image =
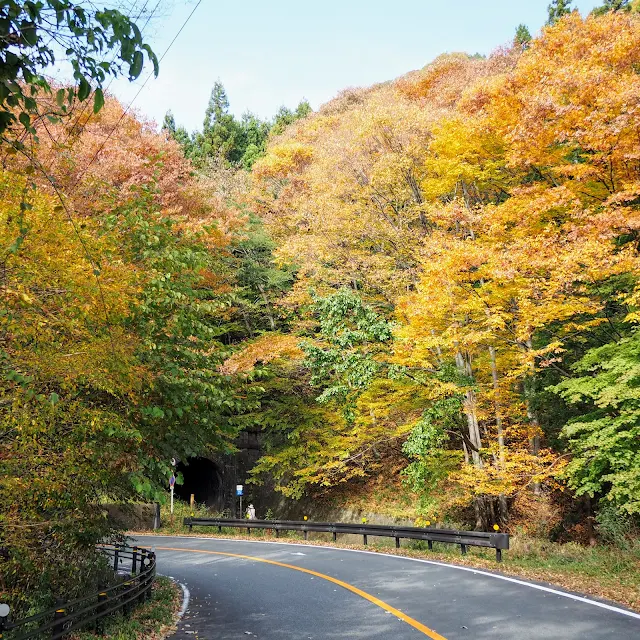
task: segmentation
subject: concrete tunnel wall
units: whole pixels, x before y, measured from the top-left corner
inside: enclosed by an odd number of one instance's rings
[[[199,504],[204,504],[211,509],[218,512],[226,512],[227,516],[235,517],[239,515],[239,501],[236,495],[236,484],[244,484],[243,509],[250,502],[254,502],[259,518],[266,514],[267,509],[274,506],[274,493],[270,486],[256,486],[247,484],[249,472],[262,454],[260,432],[244,431],[239,434],[235,444],[238,449],[236,453],[224,456],[206,457],[195,457],[178,463],[176,471],[183,473],[184,483],[175,487],[175,495],[188,503],[191,494],[195,495],[195,501]]]

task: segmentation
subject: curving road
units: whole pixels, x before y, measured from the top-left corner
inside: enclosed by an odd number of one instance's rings
[[[529,583],[471,569],[368,552],[349,551],[325,547],[206,538],[149,536],[136,538],[139,545],[157,548],[158,572],[171,576],[187,587],[190,594],[189,605],[173,639],[178,640],[245,640],[252,638],[279,640],[361,639],[366,640],[543,640],[638,640],[640,636],[640,614],[558,590],[549,585]]]

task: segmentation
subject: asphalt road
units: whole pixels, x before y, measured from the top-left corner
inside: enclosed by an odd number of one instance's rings
[[[324,639],[409,640],[429,638],[436,640],[640,640],[640,615],[603,602],[589,601],[541,583],[528,583],[499,577],[486,572],[380,554],[313,546],[189,537],[148,537],[136,539],[141,546],[157,548],[158,572],[170,576],[187,587],[191,598],[173,640],[250,640],[317,640]]]

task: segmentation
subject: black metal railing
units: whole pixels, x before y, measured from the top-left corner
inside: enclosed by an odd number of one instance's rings
[[[89,595],[68,602],[58,601],[58,606],[17,621],[12,621],[9,616],[0,618],[0,639],[5,640],[59,640],[76,630],[87,627],[92,628],[99,633],[103,633],[105,617],[119,611],[128,614],[132,608],[149,598],[156,572],[156,560],[154,552],[143,548],[120,545],[101,545],[100,549],[108,555],[116,575],[123,574],[116,583]]]
[[[407,527],[388,525],[355,524],[347,523],[330,523],[303,521],[259,520],[207,518],[198,518],[186,517],[183,522],[192,531],[192,526],[205,526],[218,527],[219,533],[225,527],[246,529],[249,535],[252,529],[274,530],[277,538],[280,531],[303,531],[305,541],[310,531],[332,533],[335,542],[338,534],[354,534],[363,536],[363,544],[368,545],[368,536],[388,537],[395,538],[396,548],[400,548],[400,539],[426,540],[431,551],[435,542],[460,545],[462,554],[466,554],[468,546],[488,547],[496,549],[496,560],[500,562],[502,558],[502,550],[509,549],[509,535],[504,533],[454,530],[450,529]]]

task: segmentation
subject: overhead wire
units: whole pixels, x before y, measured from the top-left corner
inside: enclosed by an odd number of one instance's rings
[[[72,135],[74,130],[90,105],[90,101],[87,100],[70,128],[64,144],[68,142]],[[158,1],[153,9],[150,13],[145,23],[139,31],[143,33],[163,0],[158,0]],[[134,21],[137,22],[142,16],[150,0],[145,0],[145,2]],[[112,76],[104,90],[105,94],[107,92],[116,78]],[[114,54],[110,64],[113,64],[118,54]],[[91,111],[85,125],[86,126],[93,115]]]
[[[90,264],[98,286],[99,294],[105,314],[106,323],[112,352],[115,357],[115,347],[111,330],[111,324],[104,294],[100,280],[100,266],[91,254],[67,205],[65,199],[59,190],[56,181],[33,156],[26,151],[23,146],[12,145],[15,149],[26,156],[34,167],[42,173],[54,191],[73,229],[81,244]],[[115,125],[71,187],[70,193],[73,193],[90,167],[97,158],[119,126],[151,78],[153,71],[147,77],[129,104],[123,112]],[[203,0],[199,0],[169,44],[159,59],[158,64],[164,59],[200,5]],[[163,0],[159,0],[144,26],[144,29]],[[141,11],[146,7],[147,0]]]
[[[87,165],[80,174],[72,187],[72,191],[76,188],[90,167],[95,161],[130,110],[136,100],[144,89],[153,74],[154,73],[150,73],[138,90],[134,97],[129,104],[124,110],[117,122],[95,153]],[[186,26],[202,2],[202,0],[198,0],[193,9],[184,22],[159,59],[157,64],[160,64],[166,56],[179,36]]]

